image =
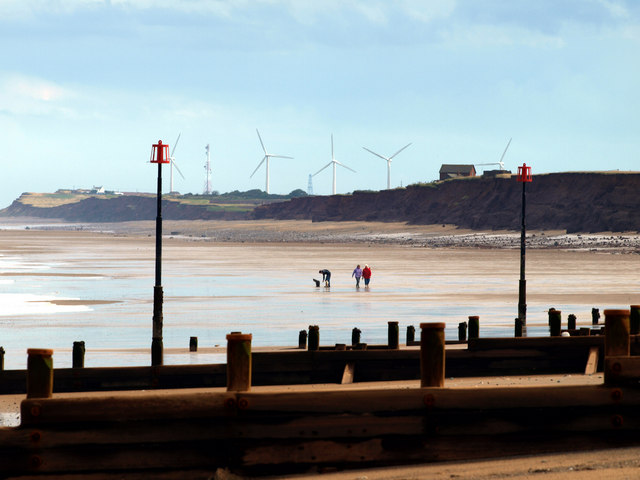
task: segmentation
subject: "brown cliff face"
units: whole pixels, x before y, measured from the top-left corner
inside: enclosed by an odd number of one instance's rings
[[[300,197],[285,201],[261,205],[249,211],[219,210],[213,211],[210,207],[163,200],[163,218],[173,220],[306,219],[316,221],[365,221],[406,222],[410,224],[451,224],[477,230],[521,230],[522,185],[514,177],[475,177],[376,192],[355,192],[350,195]],[[526,218],[527,228],[534,230],[565,230],[570,232],[640,231],[640,212],[638,196],[640,189],[640,173],[557,173],[534,176],[533,182],[526,185],[527,201]],[[87,198],[79,202],[47,208],[30,206],[18,200],[0,213],[6,216],[24,216],[63,219],[70,222],[114,222],[156,219],[156,198],[151,195],[126,195],[114,198]]]
[[[522,186],[514,177],[487,178],[479,177],[452,180],[434,184],[410,186],[406,188],[379,192],[356,192],[352,195],[339,195],[328,197],[307,197],[293,199],[287,202],[257,207],[253,213],[254,218],[295,219],[310,219],[314,221],[398,221],[413,224],[453,224],[463,228],[482,230],[495,230],[500,229],[519,230],[521,226]],[[640,173],[559,173],[534,176],[533,182],[526,185],[526,221],[528,229],[547,230],[567,230],[567,232],[636,231],[640,230],[640,213],[637,196],[640,188]]]
[[[157,213],[157,199],[152,196],[127,195],[114,198],[105,199],[93,197],[87,198],[78,202],[47,208],[33,206],[22,203],[19,199],[13,202],[12,205],[2,211],[2,215],[17,217],[17,216],[61,219],[71,222],[114,222],[148,220],[155,220]],[[196,205],[189,205],[167,200],[162,200],[162,217],[169,220],[189,219],[194,220],[231,220],[247,218],[248,212],[216,211],[211,211],[204,207]]]

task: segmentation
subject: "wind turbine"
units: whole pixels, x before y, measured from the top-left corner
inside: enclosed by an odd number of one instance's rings
[[[175,163],[175,159],[174,154],[176,148],[181,135],[181,133],[180,133],[177,138],[173,148],[170,154],[170,193],[174,193],[173,182],[173,168],[175,167],[177,171],[184,180],[185,178],[184,176],[178,167]]]
[[[387,189],[391,189],[390,175],[391,165],[392,159],[396,156],[402,151],[411,145],[413,143],[410,143],[405,146],[389,157],[386,157],[375,152],[365,147],[363,149],[387,161]]]
[[[258,129],[256,127],[256,131],[260,141],[263,150],[265,154],[261,161],[253,172],[250,176],[251,178],[266,160],[266,193],[269,194],[269,162],[270,158],[280,158],[293,159],[293,157],[278,155],[271,154],[267,153],[266,149],[259,133]]]
[[[336,193],[336,166],[339,165],[355,173],[356,171],[345,165],[337,161],[334,156],[333,135],[331,135],[331,161],[312,176],[316,175],[328,167],[333,165],[333,181],[332,194],[335,195]]]
[[[512,138],[510,138],[505,148],[501,157],[500,158],[499,162],[495,163],[488,163],[478,164],[479,166],[492,165],[499,165],[500,170],[503,171],[505,170],[504,164],[503,160],[512,140]]]

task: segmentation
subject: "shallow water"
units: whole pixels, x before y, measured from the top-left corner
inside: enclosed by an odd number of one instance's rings
[[[233,330],[253,334],[253,345],[297,345],[298,332],[312,324],[320,327],[321,344],[350,343],[352,328],[359,327],[365,343],[386,343],[388,321],[399,321],[402,342],[408,325],[415,325],[418,336],[420,322],[445,321],[447,339],[457,339],[458,325],[470,315],[480,315],[480,336],[512,336],[518,301],[519,250],[433,249],[415,247],[323,244],[232,244],[165,238],[163,248],[164,348],[182,350],[165,354],[165,364],[224,362],[223,354],[187,353],[189,338],[197,335],[200,347],[225,346],[225,335]],[[0,231],[0,344],[6,349],[5,369],[25,368],[27,348],[53,348],[55,367],[70,367],[73,341],[84,340],[86,345],[85,366],[149,365],[152,323],[155,240],[149,237],[127,237],[81,232]],[[544,250],[527,252],[528,335],[547,335],[547,311],[550,306],[562,311],[565,325],[567,313],[577,314],[579,327],[591,325],[591,308],[625,308],[640,301],[636,288],[637,256]],[[370,288],[356,289],[350,274],[357,263],[369,263],[374,272]],[[323,267],[333,271],[331,289],[316,288],[312,280]]]

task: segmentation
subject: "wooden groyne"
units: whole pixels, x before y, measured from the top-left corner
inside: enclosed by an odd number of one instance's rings
[[[424,388],[276,392],[149,393],[144,396],[27,400],[22,403],[22,425],[15,429],[0,429],[0,471],[4,476],[32,474],[54,479],[60,473],[71,474],[118,473],[127,479],[123,472],[151,475],[155,472],[192,472],[227,468],[236,473],[260,475],[424,462],[454,460],[635,445],[639,444],[640,412],[640,393],[637,388],[613,388],[602,386],[568,386],[476,389]]]
[[[446,349],[445,377],[460,377],[547,374],[581,374],[587,372],[587,365],[591,362],[590,374],[602,370],[604,363],[604,336],[580,336],[572,337],[475,338],[468,341],[467,348]],[[350,365],[352,382],[415,380],[420,379],[420,351],[418,347],[410,348],[388,349],[381,347],[364,350],[340,350],[325,348],[314,350],[288,350],[252,353],[252,384],[257,386],[326,383],[342,383],[345,370]],[[59,392],[224,387],[227,381],[225,364],[201,365],[62,368],[56,369],[53,378],[53,392]],[[0,372],[0,394],[26,393],[26,370],[7,370]],[[640,338],[632,336],[632,344],[640,349]]]
[[[226,388],[214,388],[201,391],[160,391],[57,397],[48,392],[51,371],[40,369],[41,377],[33,382],[21,407],[21,426],[14,428],[0,428],[0,474],[7,478],[30,475],[42,478],[58,478],[61,474],[133,476],[137,478],[157,474],[205,477],[221,467],[240,474],[260,475],[452,460],[640,445],[640,357],[632,355],[628,311],[605,311],[606,320],[604,384],[592,385],[529,387],[452,388],[446,386],[442,324],[421,324],[420,383],[400,388],[370,383],[360,388],[350,385],[317,390],[314,386],[264,387],[243,383],[251,360],[250,345],[240,354],[228,355]],[[47,351],[31,353],[46,357]]]

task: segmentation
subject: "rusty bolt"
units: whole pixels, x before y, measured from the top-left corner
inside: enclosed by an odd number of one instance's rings
[[[43,462],[41,458],[37,455],[32,455],[30,458],[30,464],[32,468],[38,468],[42,466]]]
[[[33,431],[30,435],[30,440],[35,443],[39,442],[41,439],[41,432],[37,431]]]
[[[245,398],[240,398],[238,402],[238,408],[243,410],[248,408],[249,407],[249,403],[247,399]]]
[[[38,417],[41,413],[41,407],[38,405],[33,405],[30,410],[31,416],[36,417]]]
[[[435,397],[431,394],[427,394],[426,396],[425,394],[423,401],[426,406],[430,408],[435,404]]]
[[[224,406],[227,408],[235,408],[236,404],[236,402],[234,398],[227,398],[224,403]]]
[[[612,372],[616,374],[620,374],[622,371],[622,367],[620,363],[619,362],[615,362],[612,366],[611,368]]]
[[[611,418],[612,425],[615,427],[622,427],[624,423],[624,420],[622,416],[620,415],[613,415]]]
[[[612,400],[617,402],[622,400],[623,393],[622,395],[622,390],[617,388],[612,390],[611,395]]]

